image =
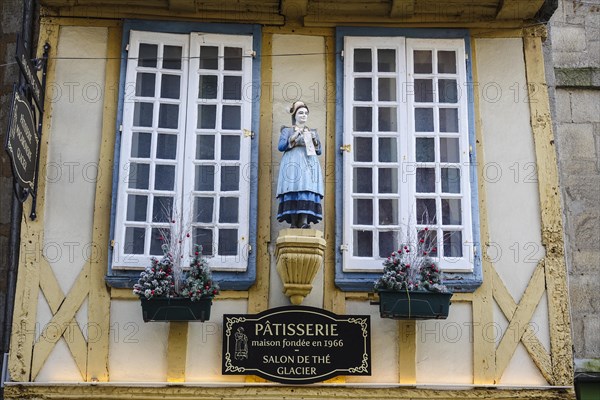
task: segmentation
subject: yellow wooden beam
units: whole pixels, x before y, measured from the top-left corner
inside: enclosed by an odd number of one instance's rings
[[[324,289],[323,308],[338,314],[345,314],[346,308],[345,295],[335,285],[335,262],[336,250],[335,245],[336,241],[335,218],[336,213],[335,206],[335,189],[336,175],[335,160],[336,154],[335,150],[336,134],[335,124],[336,118],[335,110],[336,106],[335,98],[336,66],[335,41],[332,33],[325,37],[326,66],[326,91],[326,104],[326,134],[325,161],[325,172],[324,176],[325,182],[324,211],[325,239],[327,243],[324,266]]]
[[[505,315],[510,322],[504,333],[496,350],[496,381],[499,382],[505,370],[513,356],[518,344],[522,339],[525,332],[544,292],[545,286],[543,262],[540,262],[534,271],[526,289],[517,307],[512,315]],[[503,285],[501,279],[494,279],[494,287]]]
[[[501,20],[519,20],[530,19],[534,17],[543,5],[545,0],[502,0],[496,15],[496,19]]]
[[[473,320],[477,322],[473,327],[473,384],[494,384],[496,364],[495,357],[495,343],[487,339],[485,329],[493,324],[493,309],[492,278],[493,268],[484,248],[482,251],[482,265],[483,283],[473,294],[472,310]],[[474,97],[475,133],[476,139],[475,149],[477,157],[478,193],[479,200],[480,238],[480,243],[489,243],[489,221],[487,211],[487,202],[486,181],[480,178],[485,176],[484,141],[480,109],[480,94],[479,90],[474,90]],[[473,82],[479,82],[478,74],[477,41],[473,40],[471,49]]]
[[[268,306],[270,279],[270,266],[271,260],[269,250],[269,244],[271,240],[271,222],[272,163],[272,129],[273,131],[271,89],[270,85],[272,81],[272,34],[262,32],[262,51],[261,78],[263,94],[260,98],[260,131],[258,135],[259,144],[258,201],[256,268],[256,283],[248,290],[248,313],[256,313],[266,310]]]
[[[167,353],[167,382],[185,382],[185,377],[187,352],[188,334],[188,322],[170,322]]]
[[[415,384],[417,379],[416,374],[416,351],[417,347],[416,334],[416,321],[412,320],[404,320],[402,321],[398,321],[398,353],[399,383],[402,384]]]
[[[551,358],[547,351],[536,336],[536,330],[528,321],[523,322],[525,330],[522,336],[522,343],[536,365],[544,377],[549,382],[553,382],[553,375]],[[494,283],[493,296],[501,310],[508,320],[512,320],[517,309],[517,305],[505,286],[495,269],[493,269],[489,279]],[[515,329],[514,324],[511,329]],[[507,332],[511,332],[507,328]]]
[[[57,385],[17,385],[8,383],[5,389],[5,399],[23,400],[21,399],[71,400],[75,399],[104,400],[108,399],[119,400],[141,399],[148,400],[188,400],[192,399],[213,400],[254,400],[277,399],[297,400],[306,399],[383,400],[414,399],[425,400],[446,400],[450,399],[473,400],[517,400],[522,399],[575,400],[573,388],[545,388],[541,389],[519,388],[498,390],[492,387],[474,387],[475,390],[465,390],[463,386],[455,389],[447,388],[384,387],[378,386],[368,387],[335,385],[325,386],[306,385],[291,387],[283,385],[272,385],[218,386],[150,385],[112,385],[108,384],[96,385],[71,385],[67,384]]]
[[[169,10],[175,11],[178,12],[195,12],[196,10],[196,5],[194,0],[168,0],[168,4]]]
[[[67,329],[72,329],[72,325],[75,316],[87,296],[89,292],[88,285],[88,280],[90,273],[90,266],[87,262],[80,272],[68,295],[65,298],[56,312],[46,326],[45,332],[35,344],[33,350],[33,356],[31,370],[31,380],[34,380],[50,354],[56,343],[63,335]],[[81,372],[85,372],[85,363],[87,359],[85,352],[85,348],[76,348],[73,354],[74,358]],[[45,272],[39,276],[47,277],[54,274],[46,262],[41,262],[42,268]],[[84,351],[83,355],[80,351]]]
[[[415,0],[392,0],[390,11],[390,17],[395,18],[399,18],[410,17],[414,15],[415,9]]]
[[[30,379],[35,333],[39,287],[39,268],[42,257],[44,222],[44,212],[46,180],[41,177],[38,182],[37,193],[37,219],[33,221],[29,220],[28,212],[31,208],[31,197],[23,205],[23,218],[21,222],[21,243],[19,253],[19,264],[13,312],[13,327],[11,335],[9,361],[8,366],[11,381],[26,381]],[[40,25],[37,54],[40,58],[46,41],[50,46],[47,74],[47,85],[51,85],[55,79],[55,63],[51,60],[57,54],[59,27],[54,24],[49,24],[42,21]],[[45,113],[42,122],[42,140],[40,144],[39,166],[47,165],[48,148],[47,144],[50,138],[52,109],[54,105],[50,102],[45,105]]]
[[[538,175],[538,185],[541,209],[542,241],[545,248],[545,274],[548,302],[552,365],[555,379],[551,384],[558,385],[571,384],[573,380],[572,345],[568,299],[569,295],[568,290],[564,252],[562,218],[558,178],[558,172],[547,87],[545,76],[542,48],[541,31],[533,29],[527,29],[523,40],[532,132],[533,134]]]

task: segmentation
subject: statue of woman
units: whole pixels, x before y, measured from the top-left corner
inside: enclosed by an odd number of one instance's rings
[[[279,151],[284,152],[280,165],[276,197],[280,200],[277,215],[278,222],[286,221],[294,228],[310,228],[310,223],[317,224],[322,218],[322,209],[321,202],[324,192],[322,170],[317,156],[322,154],[321,144],[316,130],[306,126],[309,112],[308,107],[301,101],[295,101],[289,111],[292,116],[292,127],[282,127],[278,147]]]

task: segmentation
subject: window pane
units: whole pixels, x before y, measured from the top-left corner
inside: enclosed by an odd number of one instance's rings
[[[433,109],[429,108],[415,108],[415,132],[433,132],[434,128],[433,117]]]
[[[182,58],[182,46],[171,46],[165,45],[163,52],[164,52],[163,57],[163,68],[168,69],[181,70]]]
[[[134,132],[132,138],[131,157],[144,158],[150,158],[151,147],[152,133]]]
[[[417,168],[416,177],[416,191],[422,193],[430,193],[435,192],[435,168]]]
[[[144,254],[145,233],[145,229],[141,228],[127,227],[125,230],[125,241],[123,247],[125,254]]]
[[[438,57],[438,73],[456,73],[456,51],[438,51],[437,55]]]
[[[443,236],[444,234],[444,257],[463,257],[462,244],[462,231],[444,231]]]
[[[239,130],[241,126],[241,106],[225,106],[224,104],[222,111],[223,115],[222,116],[222,128],[224,129]]]
[[[378,168],[378,175],[379,178],[378,183],[378,193],[398,193],[398,168]]]
[[[353,193],[372,193],[373,188],[372,185],[372,168],[354,168],[353,185]]]
[[[459,138],[440,138],[440,162],[456,163],[460,162],[459,143]]]
[[[386,258],[390,256],[392,252],[396,251],[399,247],[398,232],[396,231],[383,231],[379,233],[379,257]]]
[[[162,75],[161,92],[161,98],[180,99],[180,76],[176,75],[170,75],[165,74]]]
[[[432,229],[426,230],[422,229],[418,231],[417,236],[419,240],[419,249],[426,252],[433,257],[437,257],[438,253],[438,249],[437,231]],[[420,242],[422,239],[424,242]]]
[[[379,101],[396,101],[396,78],[378,78],[378,93]]]
[[[138,66],[143,67],[157,67],[157,62],[158,46],[153,44],[149,44],[141,43],[139,47],[139,53]]]
[[[168,190],[170,191],[174,189],[175,173],[175,165],[156,165],[155,172],[155,181],[154,190]]]
[[[360,225],[373,225],[373,203],[372,199],[354,199],[354,214],[353,223]]]
[[[214,197],[195,197],[194,202],[194,222],[207,223],[213,223],[214,205]]]
[[[213,160],[215,157],[215,135],[198,135],[196,143],[196,160]]]
[[[177,143],[177,135],[163,134],[159,134],[157,142],[157,158],[162,159],[176,159]]]
[[[200,245],[202,249],[202,254],[205,256],[213,256],[213,231],[210,229],[195,228],[193,236],[194,243]]]
[[[370,72],[372,69],[372,64],[371,49],[354,49],[354,72]]]
[[[221,191],[235,191],[239,190],[239,166],[221,166]]]
[[[173,197],[161,196],[154,196],[153,205],[152,218],[152,222],[156,222],[169,223],[171,220],[173,212]]]
[[[398,225],[398,199],[379,199],[379,225]]]
[[[195,185],[194,187],[196,191],[214,191],[214,187],[215,167],[210,165],[197,165],[195,173]]]
[[[384,137],[379,139],[379,162],[397,162],[397,139],[393,137]]]
[[[416,138],[416,162],[435,162],[435,143],[434,138]]]
[[[440,108],[439,111],[439,126],[440,132],[458,132],[458,110],[453,108],[452,109]]]
[[[240,136],[225,135],[221,137],[221,160],[239,160],[240,156]]]
[[[393,49],[378,49],[377,55],[378,61],[378,72],[396,72],[396,51]]]
[[[235,47],[224,47],[224,69],[229,70],[242,71],[242,48]]]
[[[353,112],[353,119],[354,131],[361,131],[372,132],[372,111],[371,107],[354,107]]]
[[[126,221],[146,221],[147,207],[148,197],[140,195],[128,195],[127,204],[127,212]]]
[[[453,79],[439,79],[438,83],[439,103],[458,103],[458,94],[457,81]]]
[[[416,223],[422,225],[429,225],[436,224],[436,199],[417,199],[416,204]]]
[[[165,253],[162,247],[165,243],[164,236],[169,234],[168,228],[154,228],[150,231],[152,232],[150,240],[150,255],[157,256],[161,256]]]
[[[242,92],[242,76],[224,76],[223,97],[224,100],[241,100]]]
[[[178,129],[179,107],[180,106],[172,104],[161,104],[159,114],[159,127],[161,128]]]
[[[414,56],[414,73],[432,73],[432,52],[427,50],[417,50],[413,52]]]
[[[128,187],[132,189],[149,189],[149,164],[133,163],[129,163],[129,170]]]
[[[151,73],[137,73],[135,95],[142,97],[154,97],[155,93],[155,74]]]
[[[199,93],[198,97],[202,99],[217,99],[217,93],[218,77],[214,75],[201,75],[199,78]]]
[[[415,99],[416,102],[433,102],[433,79],[415,79],[414,83]]]
[[[461,206],[461,199],[441,199],[442,211],[442,221],[443,225],[462,225]]]
[[[238,229],[219,229],[219,235],[218,254],[224,256],[234,256],[238,254],[237,250],[238,246]]]
[[[219,208],[219,223],[238,223],[239,198],[235,197],[221,197],[219,200],[220,203]]]
[[[370,162],[373,160],[372,155],[372,139],[364,137],[354,137],[354,161],[361,162]]]
[[[379,116],[378,121],[379,127],[379,131],[392,132],[397,131],[397,112],[395,107],[380,107],[378,111],[379,111]]]
[[[153,120],[153,103],[148,103],[136,102],[134,106],[133,125],[143,127],[151,127]]]
[[[456,168],[442,168],[441,171],[442,188],[442,192],[447,193],[460,193],[460,170]]]
[[[359,101],[372,101],[372,78],[355,78],[354,83],[354,100]]]
[[[353,230],[353,255],[359,257],[373,257],[373,252],[372,248],[373,244],[373,232],[371,231]]]
[[[198,114],[197,129],[215,129],[216,123],[216,105],[198,105]]]
[[[218,47],[214,46],[200,46],[200,69],[218,69]]]

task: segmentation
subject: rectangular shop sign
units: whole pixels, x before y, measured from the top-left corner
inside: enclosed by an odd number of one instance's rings
[[[258,314],[224,315],[222,373],[228,375],[256,375],[271,381],[288,384],[308,384],[323,381],[339,375],[371,375],[370,315],[338,315],[318,308],[298,306],[290,306],[271,309]]]

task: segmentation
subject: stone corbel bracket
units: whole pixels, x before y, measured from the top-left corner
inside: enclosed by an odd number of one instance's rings
[[[323,264],[323,260],[326,246],[326,242],[323,236],[323,232],[313,229],[282,229],[276,242],[276,250],[277,270],[284,286],[284,294],[290,298],[290,302],[295,305],[300,305],[306,296],[311,292],[313,281],[319,269]]]

